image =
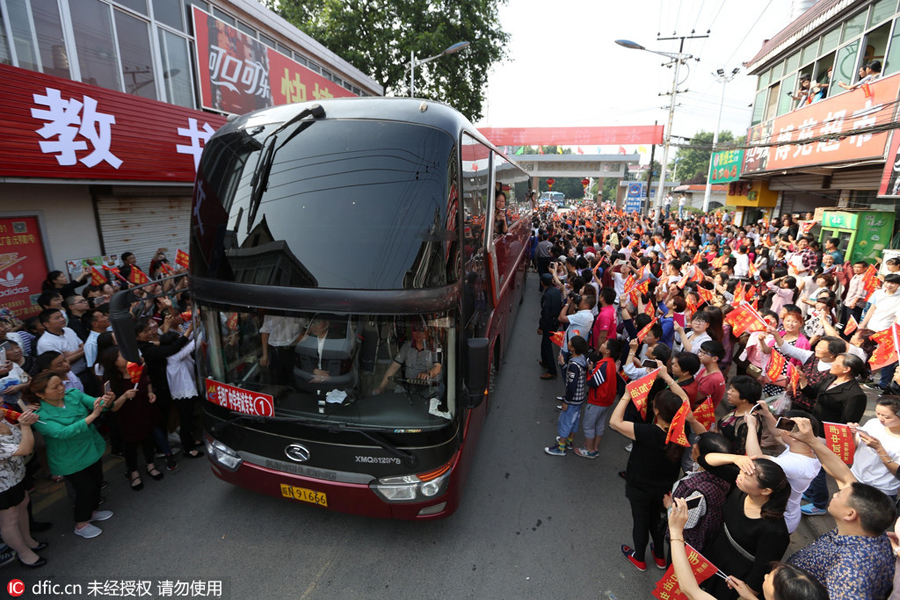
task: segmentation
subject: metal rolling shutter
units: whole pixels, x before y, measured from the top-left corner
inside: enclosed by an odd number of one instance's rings
[[[191,196],[171,196],[125,197],[98,197],[96,205],[105,253],[120,255],[126,251],[134,253],[139,268],[149,275],[149,266],[156,250],[161,247],[168,248],[169,261],[174,262],[176,249],[188,250],[189,231],[191,211]]]

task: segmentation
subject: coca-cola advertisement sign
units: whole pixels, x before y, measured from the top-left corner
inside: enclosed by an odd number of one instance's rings
[[[213,17],[197,7],[193,7],[193,16],[202,104],[204,108],[229,113],[244,114],[260,108],[324,98],[356,96],[349,91],[224,22]]]

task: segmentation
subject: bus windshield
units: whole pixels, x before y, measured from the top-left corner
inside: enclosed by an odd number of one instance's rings
[[[234,311],[201,304],[198,365],[208,391],[217,383],[249,390],[272,399],[274,417],[290,417],[330,424],[341,424],[382,429],[421,429],[442,427],[452,420],[456,412],[455,351],[456,339],[452,313],[421,315],[369,315],[304,312],[274,314],[256,310]],[[214,400],[207,398],[232,410],[236,407]]]
[[[444,286],[456,280],[456,197],[451,187],[455,179],[456,141],[442,130],[420,125],[360,120],[326,119],[314,122],[295,137],[279,140],[258,206],[250,201],[254,173],[261,156],[261,144],[277,125],[251,127],[214,136],[206,145],[197,180],[203,198],[197,211],[202,221],[198,259],[192,265],[192,275],[214,279],[275,286],[345,289],[406,289]]]

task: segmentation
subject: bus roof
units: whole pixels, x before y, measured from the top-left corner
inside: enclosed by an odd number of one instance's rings
[[[504,154],[486,139],[462,114],[446,104],[434,101],[411,98],[383,97],[366,97],[364,98],[339,98],[292,104],[261,109],[237,117],[218,130],[216,134],[258,126],[285,122],[305,109],[319,103],[325,111],[325,119],[355,119],[400,121],[433,127],[445,131],[457,139],[460,131],[464,130],[487,146],[501,154]]]

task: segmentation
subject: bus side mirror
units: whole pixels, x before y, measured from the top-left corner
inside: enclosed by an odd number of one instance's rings
[[[118,291],[109,301],[109,317],[113,330],[118,348],[123,357],[130,362],[141,363],[135,332],[135,321],[130,311],[131,303],[135,298],[133,293],[129,290]]]
[[[468,340],[467,345],[466,376],[466,387],[469,400],[469,408],[476,408],[484,398],[484,394],[489,384],[490,368],[490,351],[488,338],[473,338]]]

